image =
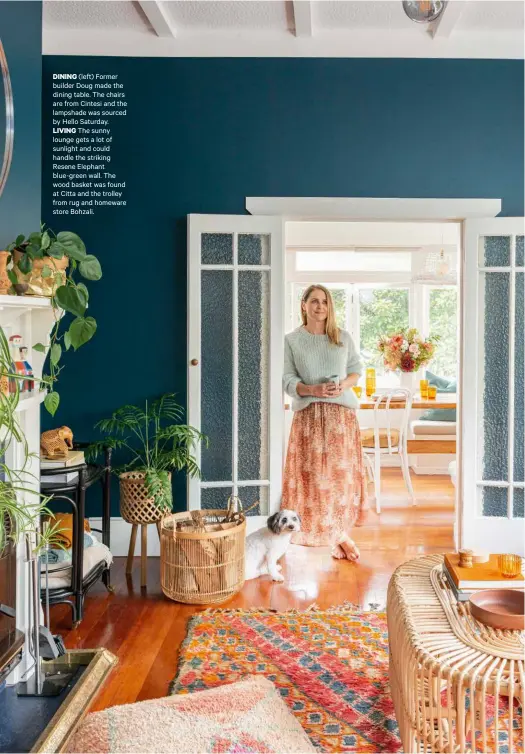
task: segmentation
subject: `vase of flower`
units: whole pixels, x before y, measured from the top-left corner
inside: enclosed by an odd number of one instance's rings
[[[424,339],[415,328],[409,328],[388,335],[382,336],[378,344],[378,348],[383,358],[386,369],[392,371],[397,371],[400,376],[400,385],[414,393],[417,389],[417,372],[433,358],[439,336],[432,336]]]
[[[410,390],[411,392],[415,392],[417,387],[417,373],[413,371],[409,372],[399,370],[400,383],[400,387]]]

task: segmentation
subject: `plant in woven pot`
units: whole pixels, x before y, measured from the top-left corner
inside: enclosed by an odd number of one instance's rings
[[[131,460],[114,469],[120,480],[120,503],[122,516],[128,523],[142,525],[157,522],[172,511],[171,471],[181,471],[194,476],[201,474],[194,455],[197,443],[208,440],[198,430],[181,422],[184,414],[183,408],[176,402],[174,394],[167,394],[150,403],[146,402],[144,408],[132,405],[127,405],[116,410],[110,418],[99,421],[95,426],[105,435],[105,439],[91,445],[88,451],[88,458],[93,458],[108,447],[125,450]]]

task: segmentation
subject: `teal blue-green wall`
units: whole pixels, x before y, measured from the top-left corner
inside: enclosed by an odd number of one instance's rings
[[[15,125],[15,134],[12,164],[7,183],[0,199],[0,249],[4,248],[20,232],[20,228],[30,227],[33,231],[39,228],[41,212],[41,107],[42,67],[41,45],[42,3],[30,0],[20,2],[7,0],[0,3],[0,35],[8,64],[13,92]],[[0,77],[0,164],[3,159],[5,139],[5,105],[3,84]]]
[[[100,328],[92,342],[68,358],[60,381],[61,407],[52,424],[70,424],[79,438],[92,436],[93,423],[123,403],[140,401],[167,391],[176,391],[185,404],[186,380],[186,214],[191,213],[244,213],[245,196],[501,197],[504,215],[523,215],[524,186],[523,65],[520,61],[473,60],[261,59],[164,59],[64,57],[44,57],[43,217],[54,227],[77,231],[104,265],[104,280],[91,286],[91,308]],[[75,217],[55,223],[51,213],[51,75],[62,72],[118,73],[127,95],[128,117],[113,119],[114,161],[127,185],[128,207],[102,211],[93,217]],[[185,506],[184,482],[176,481],[176,507]]]

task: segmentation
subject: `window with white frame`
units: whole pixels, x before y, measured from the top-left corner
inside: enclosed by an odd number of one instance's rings
[[[451,379],[457,378],[458,342],[458,295],[457,286],[425,286],[425,304],[428,314],[427,325],[426,329],[429,335],[438,336],[440,338],[432,364],[432,371],[441,376]]]
[[[456,286],[423,285],[412,282],[413,270],[420,268],[422,251],[405,250],[295,250],[287,253],[287,331],[301,325],[300,302],[305,289],[313,283],[322,283],[332,292],[338,325],[350,332],[365,366],[375,366],[380,386],[394,386],[400,383],[398,375],[385,370],[377,348],[379,337],[407,327],[417,327],[423,335],[439,334],[441,339],[434,360],[428,367],[436,374],[451,379],[456,376],[458,337],[458,302]]]

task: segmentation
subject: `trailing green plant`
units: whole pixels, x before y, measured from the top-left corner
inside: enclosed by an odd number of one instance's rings
[[[4,331],[0,327],[0,374],[9,377],[11,384],[11,392],[6,395],[0,391],[0,556],[10,541],[17,543],[24,535],[39,535],[33,537],[33,551],[37,553],[51,545],[54,547],[61,546],[56,540],[56,536],[59,531],[58,524],[46,526],[43,532],[39,531],[40,515],[53,515],[47,506],[49,500],[38,492],[38,481],[30,471],[29,463],[32,457],[28,447],[27,441],[18,421],[17,407],[20,399],[19,381],[26,378],[22,375],[12,372],[9,345]],[[20,469],[12,470],[6,463],[6,457],[14,440],[19,444]],[[28,486],[31,480],[35,482],[34,487]]]
[[[116,410],[110,418],[99,421],[95,426],[105,435],[104,439],[92,444],[87,451],[87,459],[93,459],[107,447],[126,450],[130,460],[123,464],[114,468],[114,472],[118,475],[131,470],[143,472],[148,496],[152,497],[159,508],[167,510],[172,509],[172,493],[169,475],[170,471],[183,471],[192,476],[200,476],[200,470],[195,458],[194,453],[197,443],[204,442],[207,446],[207,438],[195,428],[182,423],[184,409],[176,402],[174,394],[166,394],[151,403],[145,402],[145,409],[132,405],[126,405]]]
[[[103,276],[99,260],[93,254],[87,254],[85,244],[77,234],[67,231],[56,233],[43,224],[38,232],[30,233],[28,237],[20,235],[6,248],[11,254],[8,263],[12,260],[13,267],[8,270],[8,276],[15,289],[20,284],[14,268],[18,268],[23,275],[31,273],[35,260],[49,259],[49,265],[44,264],[41,274],[43,278],[53,277],[57,285],[52,300],[55,321],[48,344],[38,343],[33,346],[35,350],[49,355],[48,364],[49,373],[42,376],[42,384],[49,390],[43,403],[50,414],[54,415],[58,409],[60,397],[54,386],[63,367],[61,361],[64,350],[76,350],[90,340],[96,332],[98,322],[91,316],[86,316],[89,298],[89,292],[85,283],[76,280],[77,273],[86,280],[97,281]],[[68,257],[69,263],[67,270],[59,272],[54,268],[53,261],[62,259]],[[75,318],[66,322],[61,315],[64,311],[70,313]],[[19,259],[15,259],[15,252],[21,253]]]

